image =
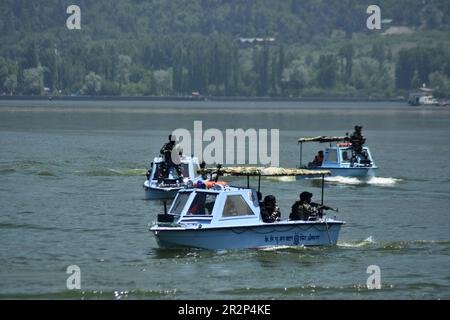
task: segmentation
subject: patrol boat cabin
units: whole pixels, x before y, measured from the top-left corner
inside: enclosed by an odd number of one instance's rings
[[[339,137],[319,136],[317,137],[300,138],[298,142],[300,146],[300,168],[303,168],[311,170],[327,170],[331,171],[332,176],[345,176],[369,178],[376,176],[377,167],[374,161],[370,150],[367,146],[363,146],[363,142],[359,147],[357,152],[355,149],[355,144],[351,142],[351,137]],[[323,151],[323,154],[319,155],[320,151],[313,161],[305,165],[302,162],[303,143],[311,143],[309,142],[329,143],[329,146]],[[331,143],[337,143],[333,146]]]
[[[187,247],[209,249],[227,249],[264,248],[278,246],[327,246],[336,244],[341,226],[346,222],[321,215],[304,221],[300,220],[293,221],[283,220],[269,223],[263,222],[257,190],[246,187],[236,187],[220,184],[215,184],[210,189],[188,188],[179,191],[170,208],[163,214],[158,215],[158,220],[150,229],[156,238],[159,247]],[[258,168],[245,169],[239,168],[222,168],[221,174],[240,176],[262,176],[262,170]],[[320,171],[312,172],[307,170],[291,169],[289,175],[325,175],[330,173],[326,171]],[[286,171],[277,174],[272,171],[271,176],[286,176]]]
[[[151,165],[151,169],[147,173],[147,178],[143,185],[145,199],[173,199],[176,195],[178,191],[185,188],[190,180],[193,183],[199,180],[208,180],[197,172],[200,170],[199,158],[182,155],[180,159],[179,169],[181,174],[181,177],[174,166],[169,166],[165,163],[165,159],[162,157],[155,157]]]

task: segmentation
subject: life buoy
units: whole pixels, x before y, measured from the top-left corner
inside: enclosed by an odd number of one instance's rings
[[[202,182],[206,185],[207,189],[211,189],[212,188],[216,185],[220,185],[225,186],[227,185],[227,183],[223,181],[216,181],[218,182],[212,181],[205,181],[207,182]]]
[[[344,143],[340,143],[336,145],[339,147],[348,147],[352,146],[352,143],[350,142],[346,142]]]
[[[227,183],[223,181],[202,181],[201,184],[201,188],[210,189],[214,188],[216,185],[220,185],[224,187],[227,186]],[[199,187],[199,183],[197,182],[195,182],[194,185],[195,188],[197,188]]]

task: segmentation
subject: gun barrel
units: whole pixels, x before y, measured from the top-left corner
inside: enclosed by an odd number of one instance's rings
[[[324,205],[322,206],[321,207],[325,210],[329,210],[337,212],[339,211],[338,208],[334,208]]]

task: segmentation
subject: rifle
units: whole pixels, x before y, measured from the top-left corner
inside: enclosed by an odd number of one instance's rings
[[[336,212],[339,212],[339,209],[337,208],[333,208],[328,206],[315,203],[311,203],[311,205],[317,207],[319,211],[320,210],[328,210]]]

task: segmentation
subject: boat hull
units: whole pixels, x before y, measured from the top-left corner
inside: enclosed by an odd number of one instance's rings
[[[171,189],[158,188],[148,187],[144,185],[143,190],[144,188],[144,198],[147,200],[158,200],[171,199],[175,198],[175,197],[177,193],[181,188]]]
[[[372,167],[368,167],[370,168],[321,168],[321,170],[330,170],[332,174],[332,176],[355,177],[374,177],[376,174],[376,168]]]
[[[317,170],[327,170],[331,171],[331,176],[351,177],[355,177],[368,178],[375,177],[376,175],[377,168],[375,167],[367,167],[351,168],[347,168],[325,167],[321,167],[319,168],[309,168],[307,169],[312,171]],[[305,178],[304,177],[299,177],[296,179],[300,180]]]
[[[335,222],[331,223],[319,222],[289,222],[284,224],[279,223],[240,227],[204,228],[193,229],[173,228],[162,228],[154,227],[150,230],[153,232],[160,247],[187,247],[217,250],[218,249],[234,249],[257,248],[264,248],[282,246],[323,246],[336,245],[340,230],[343,222]]]

